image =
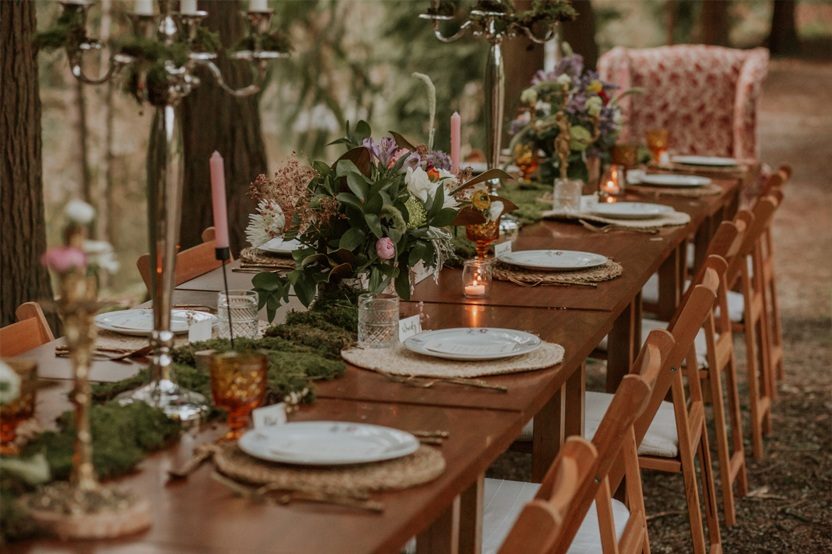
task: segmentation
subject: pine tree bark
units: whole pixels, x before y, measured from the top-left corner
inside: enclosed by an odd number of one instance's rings
[[[521,35],[503,43],[506,79],[505,114],[507,121],[512,119],[519,102],[520,95],[524,89],[528,87],[531,79],[537,71],[543,68],[544,60],[544,47],[534,43]],[[529,9],[532,0],[516,0],[515,7],[519,10]]]
[[[185,165],[185,180],[183,194],[183,212],[180,241],[183,248],[199,243],[202,230],[212,224],[209,161],[210,155],[216,150],[224,157],[229,221],[232,249],[236,251],[245,244],[244,229],[253,206],[246,194],[247,187],[255,176],[267,170],[265,146],[262,137],[258,95],[246,98],[235,98],[222,91],[209,74],[200,74],[201,84],[183,103],[182,112]],[[216,0],[201,0],[199,9],[208,10],[207,27],[219,33],[225,47],[233,46],[243,35],[244,28],[238,1]],[[249,63],[233,62],[221,55],[218,65],[228,84],[234,88],[250,83],[252,76]]]
[[[729,44],[729,33],[728,10],[730,4],[729,0],[713,0],[702,2],[700,16],[700,30],[701,42],[705,44],[725,46]]]
[[[42,180],[41,109],[38,84],[37,52],[33,44],[36,27],[35,3],[31,0],[2,0],[0,4],[0,112],[0,150],[2,157],[0,164],[0,292],[0,326],[15,321],[14,311],[21,302],[53,298],[48,271],[40,265],[39,259],[46,247],[46,234]],[[53,328],[56,319],[52,318]]]
[[[773,0],[773,7],[770,33],[767,41],[767,45],[772,55],[781,55],[798,54],[800,51],[800,45],[795,18],[796,0]]]

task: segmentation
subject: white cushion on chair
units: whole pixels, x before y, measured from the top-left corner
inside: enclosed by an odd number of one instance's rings
[[[729,313],[729,317],[732,322],[742,322],[744,318],[744,298],[742,293],[734,291],[728,291],[727,298]]]
[[[663,401],[638,450],[639,455],[675,458],[678,453],[678,439],[672,402]],[[586,391],[585,396],[585,437],[592,439],[614,395],[602,392]],[[533,428],[533,422],[529,422],[523,429],[518,440],[528,442],[532,440]]]
[[[505,480],[485,479],[483,506],[483,539],[482,550],[483,554],[492,554],[497,552],[517,519],[524,506],[533,499],[539,487],[539,484]],[[593,502],[568,551],[573,554],[596,554],[601,552],[600,534],[595,503]],[[616,535],[619,539],[629,517],[629,509],[621,502],[613,498],[612,507]]]
[[[705,338],[704,331],[700,330],[695,339],[695,346],[699,367],[703,368],[707,367],[707,346]],[[642,344],[644,342],[651,331],[659,329],[666,329],[668,324],[667,322],[646,318],[642,318],[641,325]],[[608,347],[608,337],[606,337],[598,344],[597,349],[606,352]]]

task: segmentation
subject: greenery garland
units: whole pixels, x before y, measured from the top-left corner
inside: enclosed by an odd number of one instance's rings
[[[517,12],[511,0],[476,0],[472,9],[485,12],[506,13],[506,24],[516,23],[527,28],[539,23],[546,25],[550,25],[556,22],[573,20],[579,15],[569,0],[534,0],[530,9]],[[427,10],[427,14],[446,17],[451,17],[456,14],[458,7],[456,0],[440,0]],[[472,15],[471,20],[480,20],[476,15]]]

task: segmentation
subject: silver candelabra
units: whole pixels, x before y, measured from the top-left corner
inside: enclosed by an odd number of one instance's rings
[[[205,67],[222,90],[235,97],[247,97],[259,92],[268,62],[286,55],[281,52],[259,48],[271,25],[272,10],[246,11],[251,49],[235,51],[230,58],[250,63],[257,74],[250,85],[237,89],[228,86],[215,62],[217,54],[201,47],[198,40],[199,28],[208,14],[204,10],[187,13],[172,12],[169,0],[157,0],[158,14],[134,13],[130,15],[135,38],[156,41],[167,48],[182,45],[186,54],[179,62],[172,60],[164,60],[161,87],[157,70],[153,87],[148,86],[147,62],[139,56],[119,52],[111,55],[107,69],[99,76],[89,77],[83,69],[84,54],[102,49],[101,43],[88,37],[85,30],[87,13],[92,2],[88,0],[61,0],[68,21],[74,22],[65,46],[72,73],[76,79],[88,84],[104,83],[128,66],[134,66],[137,96],[155,106],[147,158],[147,187],[153,329],[150,336],[152,383],[120,396],[122,402],[142,401],[162,409],[169,417],[183,421],[199,420],[207,410],[203,396],[176,384],[171,375],[174,335],[171,328],[172,297],[175,286],[175,267],[180,224],[183,177],[180,101],[201,84],[196,69]]]
[[[418,17],[432,22],[435,37],[442,43],[453,43],[470,33],[475,37],[482,37],[489,45],[489,51],[485,69],[485,103],[486,153],[488,169],[499,168],[504,116],[505,88],[505,78],[502,45],[503,41],[520,35],[524,36],[536,43],[543,44],[557,36],[556,23],[548,24],[542,37],[537,35],[532,27],[516,20],[513,15],[507,11],[488,11],[472,8],[454,33],[449,35],[444,34],[440,27],[443,22],[452,21],[455,16],[440,14],[438,1],[434,0],[432,9]],[[499,186],[499,180],[493,180],[489,183],[493,193]]]

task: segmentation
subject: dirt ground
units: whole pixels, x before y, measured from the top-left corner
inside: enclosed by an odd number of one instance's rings
[[[829,174],[832,169],[832,116],[829,104],[832,94],[832,64],[785,61],[773,61],[764,88],[759,123],[762,159],[773,166],[789,162],[795,171],[783,206],[777,213],[774,230],[778,287],[784,333],[786,378],[773,409],[773,433],[765,442],[766,458],[748,461],[750,495],[738,500],[737,525],[731,528],[721,527],[724,550],[730,553],[832,552],[832,361],[832,185]],[[675,553],[691,551],[682,476],[643,472],[651,547],[653,553]],[[530,462],[527,454],[507,453],[496,462],[489,476],[528,480]],[[736,339],[740,376],[744,376],[744,350]],[[601,382],[599,369],[590,367],[589,387]],[[750,457],[750,445],[746,440],[746,455]]]

